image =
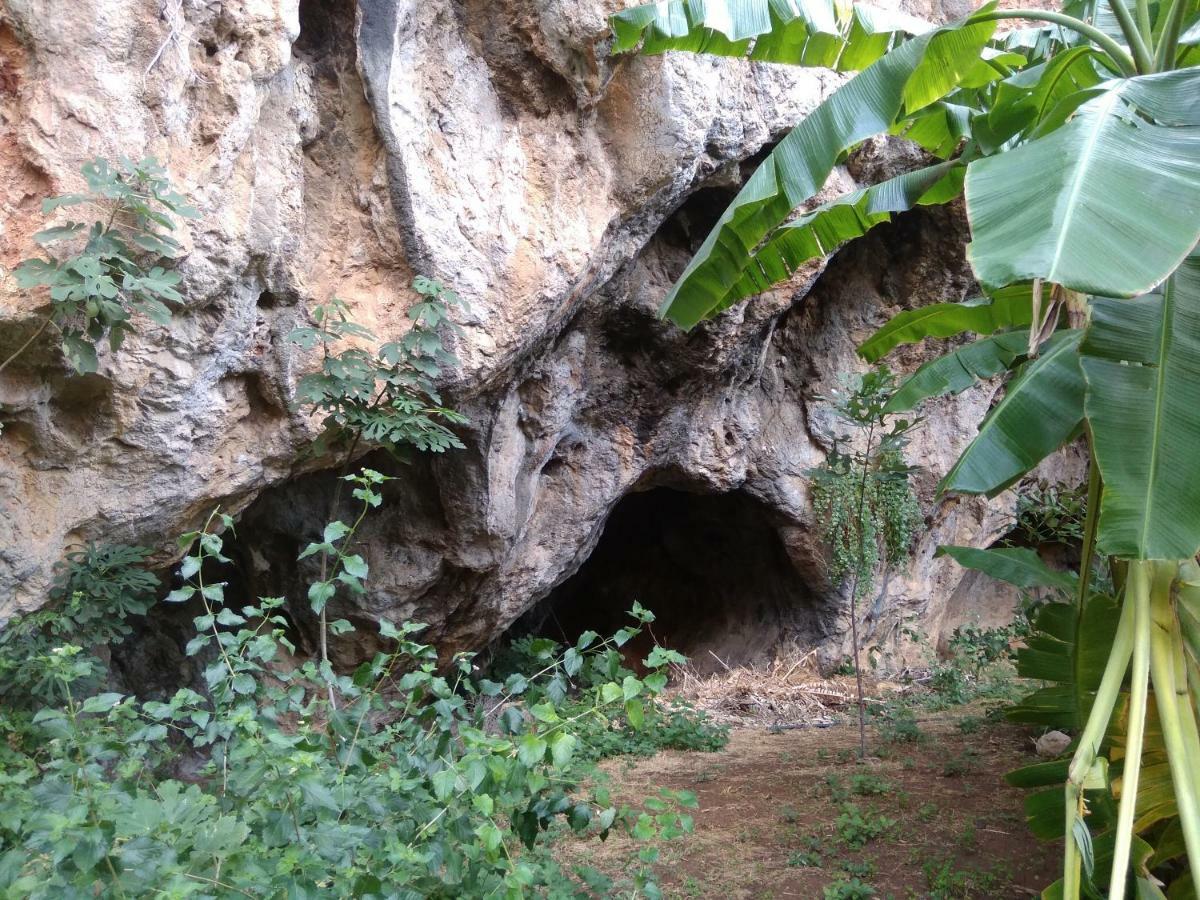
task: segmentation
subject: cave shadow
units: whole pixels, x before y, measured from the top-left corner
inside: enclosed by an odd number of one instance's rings
[[[701,494],[660,487],[626,496],[614,508],[595,547],[579,569],[515,624],[509,635],[536,634],[572,643],[587,629],[607,635],[632,622],[627,613],[635,600],[653,612],[657,619],[632,649],[641,658],[654,641],[687,655],[698,672],[709,673],[731,667],[769,664],[777,647],[789,640],[808,645],[819,638],[818,595],[787,553],[768,507],[746,493]]]

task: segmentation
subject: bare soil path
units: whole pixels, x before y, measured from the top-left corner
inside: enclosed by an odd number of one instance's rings
[[[1056,878],[1062,845],[1040,843],[1024,827],[1023,792],[1003,783],[1004,772],[1036,761],[1028,731],[982,718],[980,708],[962,707],[945,712],[919,714],[919,734],[871,731],[871,749],[879,756],[861,764],[855,759],[856,729],[847,725],[769,733],[763,729],[735,729],[726,750],[718,753],[663,753],[648,759],[611,761],[605,764],[616,795],[632,803],[658,787],[693,790],[699,799],[694,834],[660,845],[661,857],[655,867],[664,890],[669,897],[851,899],[864,898],[986,898],[998,900],[1033,897]],[[615,836],[606,845],[587,844],[586,859],[575,860],[618,875],[617,860],[633,856],[637,850]]]

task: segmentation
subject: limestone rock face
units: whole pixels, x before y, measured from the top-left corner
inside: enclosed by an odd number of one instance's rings
[[[328,516],[335,461],[307,454],[317,425],[291,408],[296,378],[316,363],[284,340],[311,305],[336,293],[385,341],[403,332],[413,274],[435,275],[469,300],[448,398],[469,416],[467,450],[393,469],[386,508],[368,518],[360,548],[372,568],[368,594],[335,602],[350,620],[422,618],[449,649],[480,646],[549,596],[586,561],[621,498],[656,487],[705,494],[739,492],[758,505],[797,587],[780,630],[746,645],[749,659],[785,635],[840,653],[849,616],[813,537],[807,469],[822,460],[832,429],[822,393],[855,364],[853,345],[898,308],[968,295],[972,282],[960,253],[965,225],[955,211],[912,214],[772,292],[686,335],[655,319],[656,306],[747,173],[746,164],[841,83],[835,74],[683,56],[611,59],[604,21],[616,0],[2,0],[0,33],[0,266],[32,254],[41,196],[76,188],[78,165],[93,156],[158,156],[202,214],[188,229],[182,273],[187,303],[167,329],[147,323],[91,377],[71,376],[50,340],[38,343],[0,377],[0,619],[42,603],[52,566],[66,547],[90,540],[148,544],[169,564],[175,534],[197,526],[214,506],[243,515],[232,586],[302,598],[306,569],[292,561]],[[1003,511],[976,501],[933,501],[933,486],[968,440],[995,391],[986,385],[936,407],[912,449],[928,524],[910,567],[886,580],[864,613],[873,642],[894,652],[904,623],[938,635],[962,573],[932,553],[940,542],[989,544],[1003,528]],[[912,149],[877,142],[857,154],[828,187],[835,193],[916,163]],[[0,294],[0,354],[6,356],[33,331],[42,299],[22,294],[7,279]],[[371,649],[367,628],[336,648],[345,663]]]

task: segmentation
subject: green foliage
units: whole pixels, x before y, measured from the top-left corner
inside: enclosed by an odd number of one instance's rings
[[[856,877],[842,879],[824,887],[822,897],[826,900],[870,900],[877,897],[878,893],[873,886]]]
[[[978,768],[978,752],[973,748],[968,747],[960,753],[945,760],[942,771],[943,777],[960,777],[975,772]]]
[[[851,777],[851,790],[854,795],[865,796],[886,795],[892,791],[893,785],[886,779],[870,773],[857,773]]]
[[[142,568],[149,551],[141,547],[87,545],[84,549],[69,553],[60,567],[50,593],[51,604],[37,611],[11,620],[0,631],[0,701],[9,712],[32,704],[65,700],[57,670],[49,666],[49,656],[66,642],[80,647],[71,661],[76,670],[77,687],[94,688],[104,676],[104,665],[95,655],[99,648],[122,641],[132,630],[126,619],[145,614],[151,603],[159,580]]]
[[[896,820],[884,816],[872,810],[865,810],[854,804],[848,803],[843,805],[835,824],[839,837],[848,847],[858,849],[882,835],[896,824]]]
[[[820,868],[822,865],[822,858],[820,854],[812,850],[792,851],[787,860],[788,867],[813,868]]]
[[[1086,508],[1086,490],[1083,485],[1071,487],[1060,482],[1051,483],[1043,478],[1018,489],[1014,517],[1009,537],[1029,546],[1036,546],[1047,543],[1077,545],[1082,542]]]
[[[40,898],[99,896],[424,897],[571,895],[579,888],[575,876],[560,869],[547,849],[552,824],[601,838],[617,827],[640,841],[670,839],[691,829],[692,794],[661,790],[635,809],[612,801],[603,787],[582,787],[591,769],[582,757],[574,716],[635,718],[631,705],[652,701],[666,681],[661,667],[643,678],[593,679],[567,716],[550,685],[572,672],[603,671],[609,651],[641,630],[636,625],[606,640],[595,636],[548,658],[539,671],[497,683],[475,677],[473,659],[464,653],[440,667],[436,648],[418,641],[423,625],[382,621],[378,640],[384,649],[348,675],[311,660],[280,664],[292,652],[281,597],[235,607],[226,604],[224,585],[205,576],[224,561],[222,530],[234,525],[227,516],[213,514],[203,530],[182,537],[187,551],[172,602],[190,600],[201,607],[187,652],[202,663],[203,694],[186,687],[164,701],[148,701],[110,691],[91,693],[78,662],[82,647],[63,638],[39,659],[64,700],[39,704],[18,747],[6,754],[0,778],[0,889],[6,896]],[[367,472],[351,478],[363,507],[375,506],[380,476]],[[651,897],[659,895],[645,867],[636,872],[634,889]],[[335,709],[326,696],[332,684],[342,701]],[[85,584],[88,576],[68,576],[67,584]],[[349,572],[344,555],[334,571]]]
[[[971,867],[960,867],[952,857],[940,857],[923,862],[922,871],[926,880],[929,900],[968,900],[975,897],[995,897],[1004,886],[1009,877],[1000,867],[984,870]]]
[[[528,688],[530,701],[548,699],[561,706],[563,716],[573,719],[579,754],[592,762],[619,755],[650,756],[663,750],[714,752],[723,749],[728,740],[729,727],[716,724],[705,714],[677,698],[659,698],[647,703],[638,703],[607,717],[589,715],[586,694],[605,682],[623,683],[634,675],[618,651],[637,631],[629,627],[614,634],[612,646],[583,655],[598,640],[595,632],[585,632],[571,648],[549,638],[529,636],[516,639],[497,654],[486,677],[500,684],[524,677],[521,673],[542,670],[548,663],[561,657],[566,661],[558,674]],[[663,673],[665,666],[684,662],[684,657],[665,648],[655,648],[642,663]],[[635,602],[632,613],[635,621],[648,626],[653,620],[653,614]],[[652,674],[648,679],[658,690],[665,686],[665,679]]]
[[[870,593],[881,556],[889,566],[906,558],[922,515],[908,480],[913,470],[904,462],[903,453],[916,422],[902,419],[890,422],[884,409],[895,387],[894,376],[885,368],[878,368],[845,382],[843,389],[830,398],[837,413],[857,434],[840,434],[822,466],[811,470],[814,508],[821,536],[831,553],[830,577],[836,584],[851,579],[856,597],[861,598]]]
[[[115,168],[99,157],[81,167],[88,191],[44,199],[41,210],[47,215],[62,209],[78,210],[80,221],[66,221],[34,234],[34,239],[46,249],[46,256],[24,260],[13,272],[18,287],[28,290],[47,289],[51,310],[46,322],[58,328],[67,360],[81,373],[95,372],[98,368],[97,343],[107,336],[112,351],[118,350],[126,334],[134,331],[132,317],[137,312],[162,325],[170,321],[169,305],[183,302],[177,289],[181,276],[166,268],[141,261],[179,257],[182,247],[171,234],[175,227],[173,217],[193,217],[197,214],[171,186],[165,171],[152,157],[136,164],[122,157]],[[83,218],[85,213],[95,214],[90,223]]]
[[[460,330],[449,317],[449,307],[462,304],[459,296],[436,281],[422,276],[413,280],[413,286],[422,299],[407,312],[413,324],[399,341],[386,342],[373,351],[354,345],[335,352],[336,345],[355,339],[375,343],[374,333],[352,320],[349,307],[336,297],[312,310],[313,326],[294,329],[287,338],[307,350],[320,346],[323,353],[321,370],[302,376],[297,388],[297,400],[303,405],[324,413],[325,443],[355,447],[360,440],[378,444],[394,452],[407,445],[422,451],[440,452],[464,446],[448,426],[465,422],[464,416],[444,406],[434,382],[444,366],[456,363],[456,357],[442,345],[441,329]]]
[[[878,728],[881,739],[886,743],[903,744],[925,742],[926,736],[921,730],[912,710],[906,707],[896,707],[891,712],[890,717],[880,721]]]
[[[1022,620],[1012,626],[991,628],[977,628],[970,626],[961,626],[955,629],[949,641],[949,647],[954,657],[969,666],[973,675],[977,678],[983,669],[1000,661],[1012,659],[1015,654],[1013,648],[1015,642],[1024,636],[1028,630],[1027,622]]]
[[[977,716],[965,716],[956,723],[956,726],[960,732],[965,735],[971,735],[979,733],[983,726],[985,720],[981,717]]]

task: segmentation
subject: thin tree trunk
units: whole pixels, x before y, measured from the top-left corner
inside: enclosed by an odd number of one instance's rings
[[[863,458],[859,492],[857,519],[859,538],[858,552],[850,591],[852,645],[857,697],[859,733],[859,756],[860,760],[866,757],[865,714],[865,702],[859,651],[857,603],[857,592],[860,580],[860,571],[865,553],[865,546],[863,520],[865,509],[865,499],[866,485],[870,464],[874,426],[873,422],[869,427],[867,443]]]

